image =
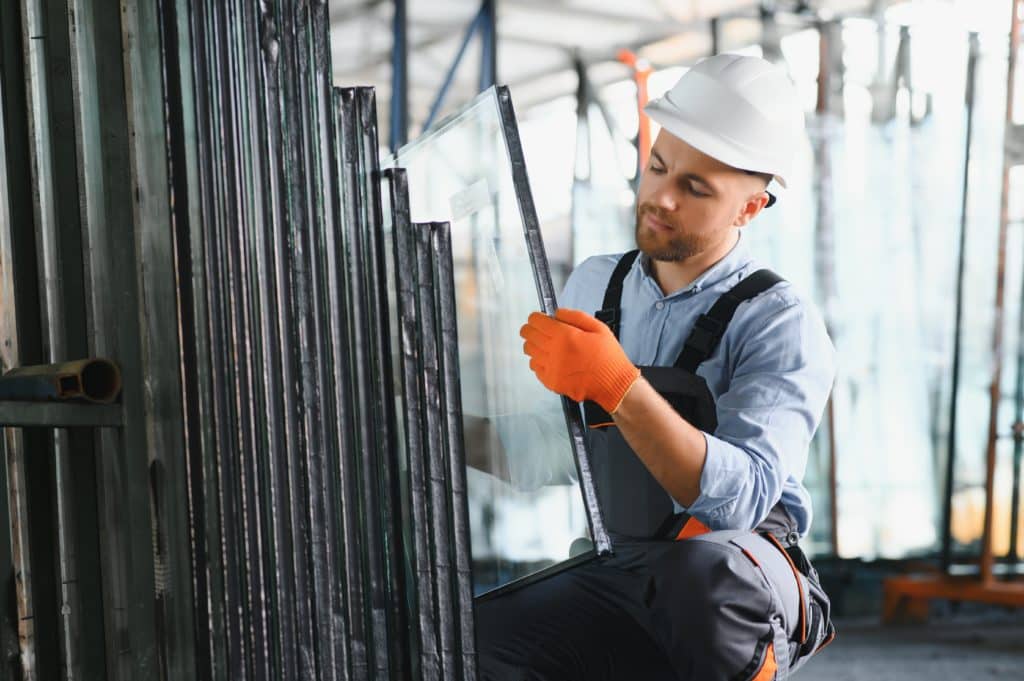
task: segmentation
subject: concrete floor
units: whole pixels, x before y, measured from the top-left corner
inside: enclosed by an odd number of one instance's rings
[[[877,618],[837,620],[838,638],[792,678],[802,681],[821,679],[830,681],[964,681],[999,679],[1024,681],[1024,611],[1012,612],[994,610],[982,613],[952,614],[936,617],[926,625],[881,626]]]

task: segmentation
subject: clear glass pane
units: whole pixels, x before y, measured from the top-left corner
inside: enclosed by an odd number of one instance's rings
[[[504,134],[497,96],[492,89],[473,102],[466,110],[398,152],[390,164],[407,168],[412,221],[450,221],[454,253],[461,381],[468,470],[468,489],[476,593],[482,593],[589,550],[587,513],[577,479],[575,459],[560,398],[543,387],[529,369],[518,332],[528,315],[541,307]]]

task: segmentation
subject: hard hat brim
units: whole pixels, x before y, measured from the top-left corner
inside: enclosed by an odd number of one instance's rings
[[[788,188],[784,177],[787,172],[768,160],[760,161],[751,157],[750,151],[741,147],[738,143],[723,136],[709,133],[701,127],[686,120],[675,106],[661,99],[656,99],[649,102],[644,109],[646,114],[668,132],[703,153],[730,166],[740,170],[769,173],[781,187]]]

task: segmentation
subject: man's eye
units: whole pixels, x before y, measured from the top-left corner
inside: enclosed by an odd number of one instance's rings
[[[653,164],[651,165],[650,166],[650,170],[655,173],[658,174],[662,174],[665,172],[665,168]]]
[[[707,197],[711,194],[698,190],[696,186],[692,184],[689,185],[689,190],[692,195],[696,197]]]

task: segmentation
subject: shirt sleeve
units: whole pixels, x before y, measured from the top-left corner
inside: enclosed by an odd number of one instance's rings
[[[712,529],[754,529],[780,499],[787,477],[802,479],[806,466],[810,441],[819,424],[835,376],[834,349],[819,316],[795,301],[764,319],[748,324],[734,355],[732,377],[726,390],[718,396],[716,403],[718,426],[713,434],[706,433],[707,455],[700,481],[701,493],[687,511]]]

